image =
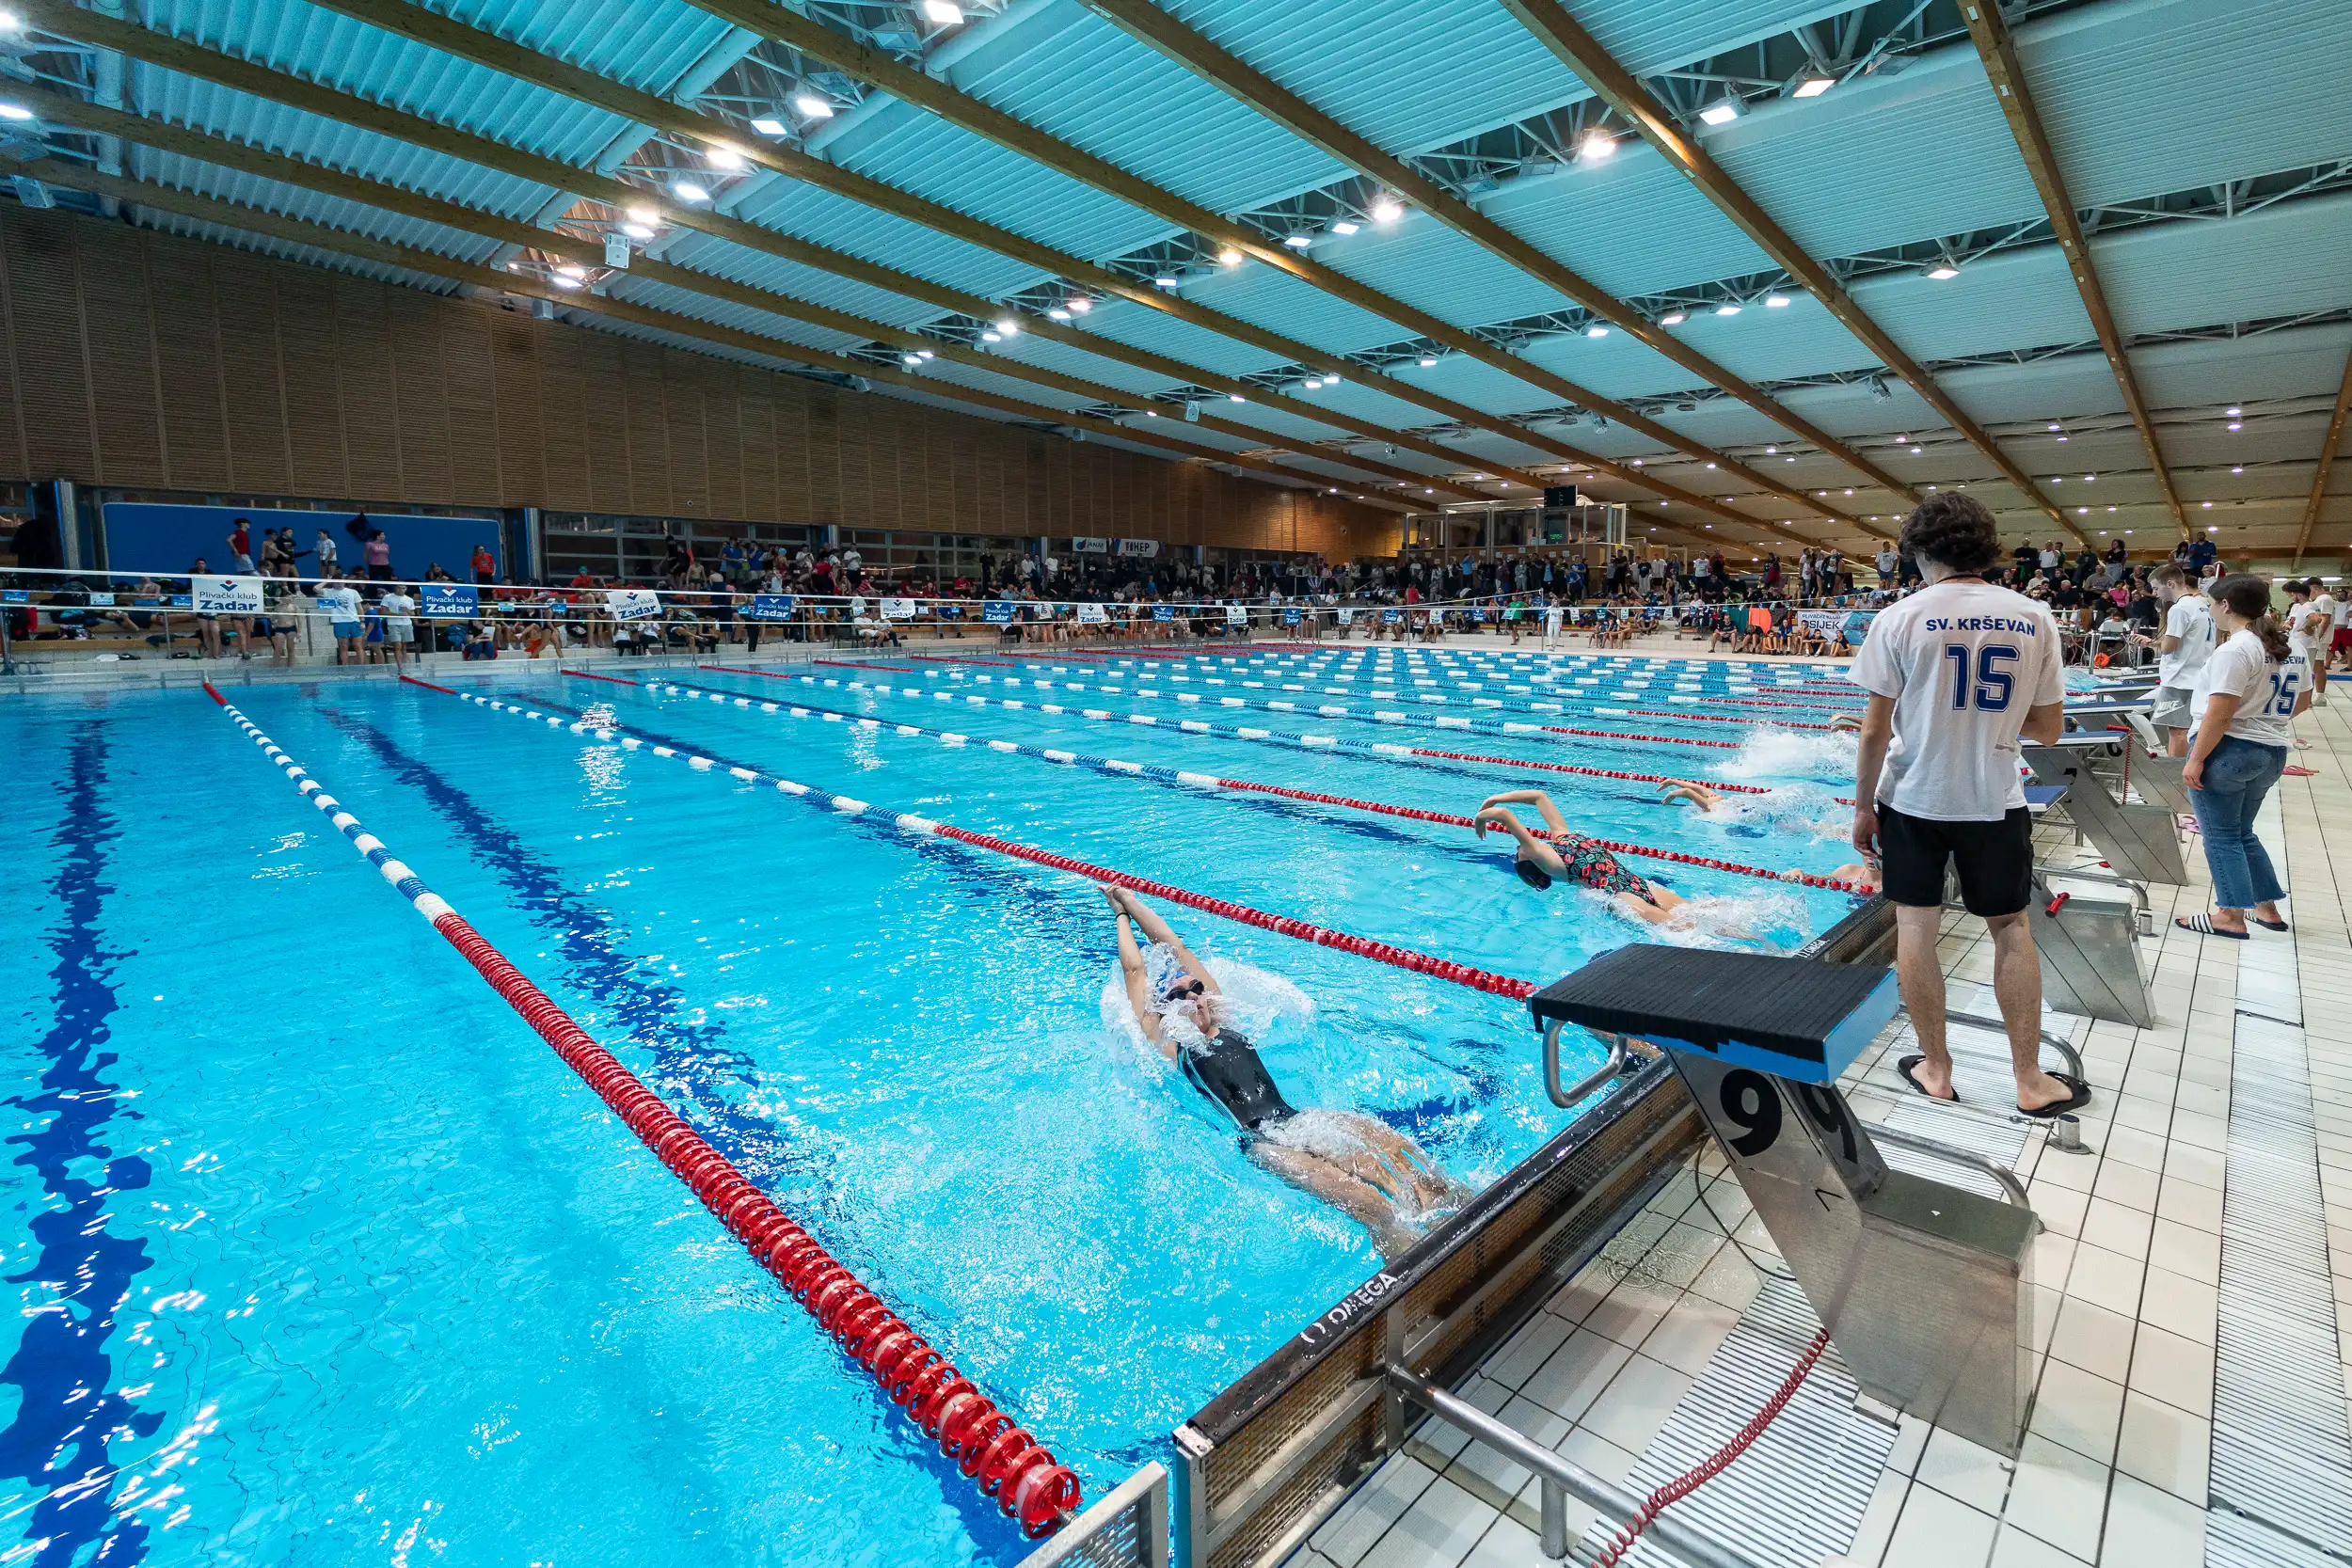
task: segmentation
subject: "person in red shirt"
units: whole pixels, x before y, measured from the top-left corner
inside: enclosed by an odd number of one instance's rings
[[[471,566],[476,584],[489,584],[496,580],[496,568],[495,558],[485,544],[478,542],[473,550],[471,558]]]

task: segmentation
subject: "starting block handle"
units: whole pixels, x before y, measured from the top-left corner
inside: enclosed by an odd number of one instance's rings
[[[1563,1108],[1571,1108],[1625,1071],[1629,1059],[1628,1040],[1625,1036],[1610,1036],[1610,1053],[1601,1067],[1571,1087],[1562,1086],[1559,1041],[1565,1021],[1554,1018],[1547,1022],[1543,1038],[1543,1061],[1546,1090],[1552,1103]]]

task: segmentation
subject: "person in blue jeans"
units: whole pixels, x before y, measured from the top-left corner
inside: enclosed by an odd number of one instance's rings
[[[2289,929],[2276,903],[2286,892],[2254,830],[2255,817],[2291,754],[2293,719],[2312,704],[2309,660],[2273,613],[2269,580],[2240,574],[2223,578],[2210,592],[2218,641],[2191,695],[2197,731],[2183,772],[2204,845],[2216,906],[2212,912],[2176,919],[2175,926],[2197,934],[2249,941],[2248,920],[2276,932]]]

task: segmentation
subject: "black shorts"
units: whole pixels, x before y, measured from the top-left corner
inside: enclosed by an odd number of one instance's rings
[[[2033,861],[2030,813],[2024,807],[2012,808],[1998,821],[1942,821],[1905,815],[1881,802],[1878,807],[1884,896],[1899,906],[1939,907],[1944,903],[1947,863],[1956,863],[1964,908],[1980,918],[1994,918],[2023,911],[2031,899]]]

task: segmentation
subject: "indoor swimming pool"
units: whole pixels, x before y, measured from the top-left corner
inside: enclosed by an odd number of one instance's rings
[[[1382,1263],[1365,1230],[1253,1164],[1226,1118],[1143,1041],[1124,1009],[1108,909],[1084,876],[930,831],[935,824],[1536,985],[1636,939],[1793,949],[1854,907],[1848,892],[1758,873],[1825,875],[1842,864],[1856,693],[1828,666],[1351,646],[1170,655],[974,645],[967,656],[742,666],[443,666],[428,687],[342,680],[233,689],[235,706],[1099,1495],[1167,1448],[1169,1431]],[[8,1364],[0,1563],[1014,1563],[1028,1544],[196,689],[27,698],[0,716],[23,789],[0,835],[14,869],[0,974],[12,1004],[9,1269],[21,1312]],[[1210,963],[1292,1102],[1384,1119],[1470,1188],[1491,1181],[1559,1131],[1518,1000],[1173,902],[1153,904]],[[1695,918],[1659,933],[1565,886],[1534,893],[1459,821],[1492,792],[1546,788],[1575,830],[1623,847],[1627,864],[1694,901]],[[1658,779],[1732,785],[1717,813],[1660,802]]]

